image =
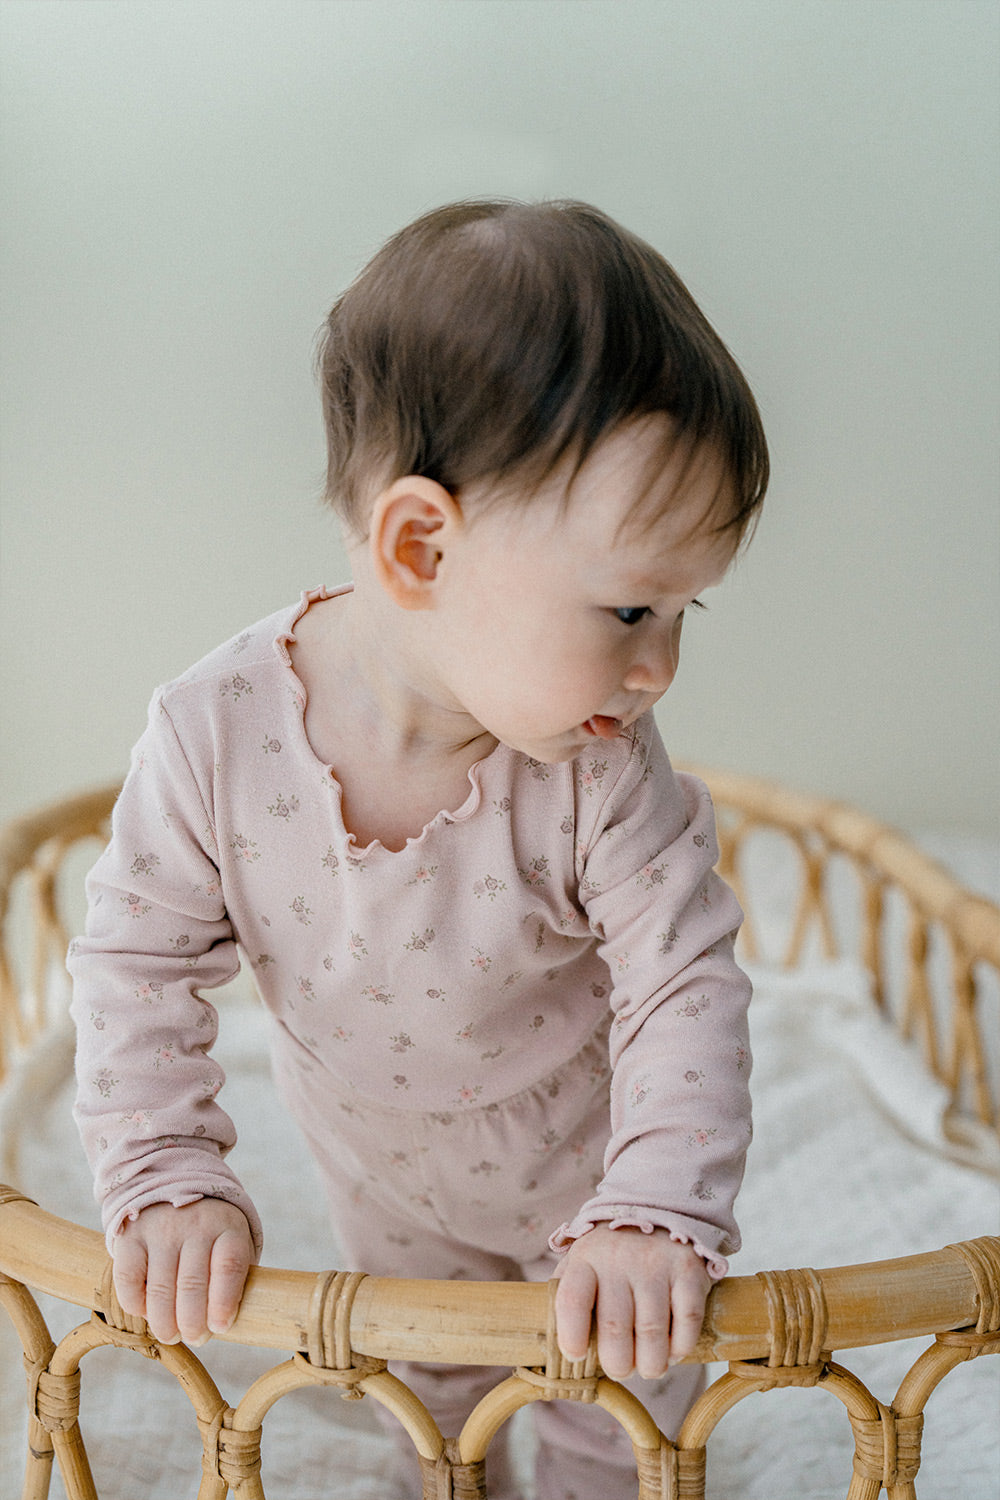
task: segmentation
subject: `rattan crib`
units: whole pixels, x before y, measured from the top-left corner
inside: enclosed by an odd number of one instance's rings
[[[926,1402],[940,1381],[960,1363],[1000,1350],[1000,1239],[987,1234],[925,1254],[822,1270],[779,1270],[729,1278],[713,1289],[695,1359],[729,1366],[693,1407],[675,1445],[663,1437],[634,1397],[601,1374],[594,1352],[578,1365],[563,1361],[554,1341],[551,1286],[384,1280],[357,1272],[252,1270],[240,1315],[227,1340],[287,1354],[231,1405],[190,1349],[157,1345],[117,1304],[101,1235],[47,1213],[12,1187],[0,1188],[0,1297],[23,1345],[29,1410],[24,1500],[43,1500],[56,1458],[70,1500],[96,1497],[80,1424],[80,1361],[91,1349],[110,1344],[151,1357],[176,1378],[193,1405],[204,1448],[199,1500],[262,1496],[261,1451],[266,1413],[285,1393],[307,1385],[332,1386],[351,1399],[366,1394],[391,1410],[406,1427],[420,1458],[426,1500],[480,1500],[487,1495],[483,1460],[491,1439],[521,1405],[556,1398],[599,1403],[625,1426],[634,1444],[641,1500],[705,1497],[706,1444],[723,1415],[749,1394],[791,1386],[823,1389],[842,1401],[854,1435],[853,1474],[843,1477],[848,1500],[915,1497]],[[789,841],[801,876],[781,962],[794,966],[811,942],[832,955],[850,941],[869,968],[876,1002],[903,1032],[917,1040],[929,1073],[947,1085],[950,1123],[959,1137],[965,1120],[996,1131],[997,1111],[984,1048],[979,996],[1000,970],[1000,909],[971,893],[899,834],[843,804],[796,794],[744,777],[705,772],[720,811],[721,871],[737,888],[747,913],[743,951],[757,955],[761,941],[743,865],[747,844],[762,830]],[[60,872],[80,843],[102,837],[116,790],[110,788],[60,803],[9,825],[0,839],[0,918],[5,930],[13,892],[27,887],[34,941],[25,976],[0,941],[0,1069],[34,1045],[52,1023],[45,1001],[52,966],[61,966],[68,936],[60,912]],[[424,1406],[386,1368],[386,1360],[409,1359],[510,1366],[512,1372],[477,1408],[460,1434],[443,1436]],[[931,1339],[891,1398],[880,1400],[831,1353],[916,1336]],[[830,870],[848,866],[857,884],[859,918],[849,938],[838,932],[829,896]],[[55,1345],[30,1288],[89,1310],[91,1315]],[[945,947],[951,968],[947,1014],[928,975],[931,952]],[[905,904],[901,967],[887,955],[887,906]]]

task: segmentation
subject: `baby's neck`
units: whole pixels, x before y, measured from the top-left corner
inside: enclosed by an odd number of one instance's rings
[[[344,827],[362,847],[376,839],[388,849],[401,849],[442,811],[456,811],[469,795],[469,769],[496,749],[496,740],[467,716],[437,703],[422,689],[418,673],[408,671],[407,653],[381,650],[353,595],[345,594],[312,605],[296,626],[296,643],[291,647],[292,663],[306,692],[305,732],[315,755],[332,769],[341,787]]]

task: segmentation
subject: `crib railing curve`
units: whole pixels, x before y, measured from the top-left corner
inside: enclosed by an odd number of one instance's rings
[[[595,1400],[617,1419],[633,1441],[641,1500],[704,1500],[707,1440],[720,1419],[740,1400],[791,1385],[828,1391],[843,1404],[855,1437],[855,1460],[846,1500],[876,1500],[883,1486],[894,1500],[915,1500],[925,1402],[943,1377],[960,1362],[1000,1351],[1000,1237],[988,1236],[901,1259],[822,1270],[769,1271],[722,1281],[711,1294],[694,1361],[726,1360],[729,1370],[696,1401],[675,1444],[666,1439],[634,1396],[602,1374],[594,1340],[585,1360],[569,1365],[559,1353],[554,1334],[554,1284],[438,1282],[369,1277],[361,1273],[252,1270],[239,1316],[224,1341],[292,1351],[292,1358],[258,1378],[235,1407],[228,1405],[190,1349],[158,1345],[141,1321],[124,1316],[114,1294],[110,1260],[99,1233],[54,1217],[11,1187],[0,1187],[0,1299],[22,1340],[29,1379],[29,1454],[24,1496],[44,1500],[54,1455],[72,1500],[98,1500],[78,1422],[80,1361],[91,1349],[110,1343],[158,1359],[177,1378],[193,1404],[205,1451],[199,1500],[220,1500],[230,1490],[243,1500],[265,1500],[260,1471],[264,1416],[277,1400],[303,1385],[333,1385],[350,1398],[367,1394],[391,1410],[409,1434],[423,1471],[425,1494],[487,1500],[484,1456],[493,1436],[518,1407],[537,1400]],[[509,1365],[513,1373],[482,1400],[457,1438],[446,1438],[412,1391],[386,1370],[386,1360],[414,1358],[447,1363]],[[935,1334],[889,1404],[880,1403],[852,1372],[833,1362],[831,1351],[915,1336]],[[91,1318],[54,1346],[28,1287],[91,1310]]]
[[[986,1237],[907,1257],[826,1269],[733,1276],[715,1285],[710,1295],[702,1333],[691,1359],[696,1362],[768,1359],[778,1350],[800,1347],[803,1335],[790,1327],[801,1314],[802,1299],[792,1295],[778,1310],[773,1284],[781,1278],[808,1277],[822,1288],[823,1324],[804,1336],[816,1351],[857,1347],[971,1328],[990,1340],[1000,1328],[1000,1237]],[[349,1347],[355,1356],[394,1360],[429,1359],[458,1364],[544,1365],[551,1342],[549,1292],[545,1283],[436,1281],[365,1276],[354,1291],[349,1323]],[[0,1269],[11,1279],[100,1314],[107,1312],[109,1259],[101,1234],[55,1217],[10,1187],[0,1187]],[[310,1354],[310,1311],[317,1283],[331,1274],[258,1267],[251,1270],[239,1316],[222,1341]]]

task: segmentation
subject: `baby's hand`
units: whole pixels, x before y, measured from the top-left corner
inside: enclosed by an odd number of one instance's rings
[[[558,1343],[563,1355],[572,1361],[584,1358],[588,1346],[592,1313],[596,1305],[599,1361],[607,1376],[621,1381],[635,1370],[643,1378],[654,1379],[694,1349],[701,1329],[706,1299],[712,1284],[701,1257],[689,1246],[673,1241],[666,1230],[657,1228],[650,1234],[628,1227],[612,1229],[601,1223],[574,1241],[556,1272],[560,1282],[555,1301]]]
[[[154,1204],[141,1211],[135,1220],[127,1222],[113,1243],[114,1281],[119,1302],[127,1314],[145,1318],[153,1337],[163,1343],[202,1344],[213,1333],[225,1332],[236,1317],[249,1268],[256,1257],[248,1221],[240,1209],[221,1200],[206,1198],[177,1209],[169,1204]]]

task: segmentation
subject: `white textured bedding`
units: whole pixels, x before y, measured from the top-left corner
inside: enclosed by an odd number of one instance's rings
[[[943,1136],[943,1093],[871,1008],[863,976],[852,965],[814,962],[792,976],[758,969],[753,1010],[755,1139],[738,1213],[745,1241],[732,1271],[745,1275],[762,1268],[836,1265],[924,1251],[1000,1229],[1000,1188],[989,1144],[975,1137],[958,1149]],[[229,1073],[224,1097],[242,1132],[233,1160],[263,1213],[268,1264],[317,1269],[338,1262],[305,1149],[268,1091],[263,1018],[252,1002],[235,999],[224,1007],[219,1053]],[[200,1448],[191,1410],[166,1373],[122,1351],[100,1350],[84,1361],[83,1428],[101,1500],[185,1500],[197,1492]],[[717,1500],[841,1500],[849,1485],[853,1440],[842,1404],[821,1391],[786,1390],[750,1397],[725,1417],[709,1446],[709,1497]],[[346,1403],[323,1391],[298,1394],[278,1404],[265,1423],[264,1480],[270,1500],[390,1500],[383,1467],[387,1454],[367,1401]],[[97,1226],[88,1175],[70,1118],[71,1039],[63,1033],[50,1039],[9,1086],[4,1106],[5,1154],[18,1151],[17,1186],[59,1215]],[[995,1500],[1000,1493],[1000,1358],[982,1358],[957,1368],[928,1402],[923,1464],[916,1489],[923,1500]],[[19,1351],[4,1318],[0,1318],[0,1500],[20,1495],[24,1431]],[[837,1354],[886,1403],[928,1339]],[[210,1344],[201,1354],[227,1399],[235,1403],[255,1374],[276,1361],[273,1354]],[[969,881],[995,894],[992,853],[975,846],[937,846]],[[81,1319],[80,1312],[41,1299],[55,1338]],[[521,1416],[513,1427],[518,1454],[527,1461],[531,1436]],[[51,1493],[64,1494],[57,1476]]]

